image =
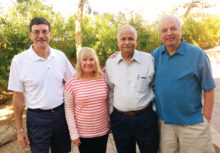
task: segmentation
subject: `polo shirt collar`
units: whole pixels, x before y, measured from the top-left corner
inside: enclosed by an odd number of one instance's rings
[[[45,60],[45,59],[37,55],[35,51],[33,49],[33,45],[31,45],[29,49],[30,52],[32,56],[32,58],[34,61],[41,60]],[[49,56],[48,57],[48,61],[51,57],[52,58],[56,56],[54,49],[49,46],[50,52]]]
[[[183,40],[185,39],[181,39],[181,43],[179,47],[175,53],[173,54],[177,54],[184,55],[184,49],[185,51],[184,47],[185,45],[183,44],[187,43]],[[164,44],[162,48],[161,54],[163,54],[167,52],[168,54],[168,52],[166,48]]]
[[[131,61],[135,61],[140,63],[140,59],[135,49],[134,54],[131,60]],[[116,63],[118,64],[122,61],[124,60],[121,54],[121,51],[116,58]]]

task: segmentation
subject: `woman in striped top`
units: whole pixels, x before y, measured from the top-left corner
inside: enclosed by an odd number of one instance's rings
[[[66,117],[71,138],[72,142],[79,147],[80,153],[106,153],[106,146],[108,137],[109,127],[109,120],[108,95],[108,87],[105,81],[105,78],[101,71],[97,55],[93,49],[87,47],[83,47],[79,52],[77,60],[76,71],[76,75],[68,80],[65,87],[64,100],[65,98],[65,109]]]

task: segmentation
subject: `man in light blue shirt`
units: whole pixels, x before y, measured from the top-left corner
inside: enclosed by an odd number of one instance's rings
[[[206,54],[199,48],[193,45],[187,43],[180,37],[182,36],[181,25],[179,19],[173,15],[164,15],[159,22],[159,35],[164,45],[156,49],[152,54],[155,59],[155,91],[157,112],[160,119],[161,130],[160,151],[162,153],[213,153],[214,151],[211,139],[209,124],[211,117],[214,100],[214,93],[215,83],[212,76],[210,63]],[[204,106],[202,103],[202,93],[204,97]]]
[[[156,112],[152,108],[152,104],[154,101],[154,95],[153,90],[151,85],[154,75],[154,59],[151,54],[142,52],[136,50],[137,40],[137,32],[135,28],[130,25],[123,25],[118,31],[117,40],[117,44],[120,50],[119,54],[116,58],[112,59],[108,59],[106,63],[106,79],[110,88],[110,105],[112,106],[110,118],[111,128],[115,142],[118,153],[136,153],[136,144],[137,144],[141,153],[157,153],[159,144],[158,137],[159,133],[158,126],[158,118]]]

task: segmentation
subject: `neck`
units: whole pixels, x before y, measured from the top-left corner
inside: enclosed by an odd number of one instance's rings
[[[133,57],[134,53],[135,52],[123,53],[121,51],[122,55],[122,56],[127,63],[129,63]]]
[[[172,55],[175,53],[181,44],[181,39],[178,43],[172,46],[166,46],[166,48],[169,54]]]
[[[41,49],[42,48],[37,48],[33,46],[33,49],[37,55],[45,59],[47,59],[50,53],[50,51],[49,47]]]
[[[170,55],[173,55],[176,51],[178,48],[174,48],[166,47],[167,50]]]
[[[95,78],[95,74],[93,72],[89,72],[87,73],[83,72],[82,79],[94,79]]]

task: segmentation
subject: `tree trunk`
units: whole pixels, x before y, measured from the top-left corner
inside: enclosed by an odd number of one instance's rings
[[[76,48],[77,54],[78,56],[78,51],[82,46],[82,21],[83,9],[85,0],[79,0],[78,10],[77,13],[75,21],[75,34]]]

